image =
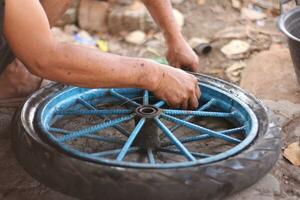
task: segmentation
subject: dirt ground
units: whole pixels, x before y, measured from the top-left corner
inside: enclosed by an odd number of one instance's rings
[[[256,31],[242,39],[251,44],[251,50],[250,54],[238,60],[246,62],[261,51],[268,49],[273,45],[284,48],[286,44],[283,36],[280,35],[276,28],[276,17],[268,15],[267,19],[264,20],[264,26],[259,26],[253,22],[247,21],[241,19],[239,10],[232,8],[231,1],[215,0],[208,0],[204,6],[197,5],[196,1],[185,1],[184,3],[174,6],[186,16],[186,24],[183,30],[185,36],[189,39],[193,37],[204,37],[212,41],[213,50],[209,55],[200,57],[201,67],[200,72],[217,77],[239,84],[240,78],[232,80],[225,71],[237,60],[228,59],[221,53],[220,49],[232,39],[221,39],[215,37],[216,33],[228,27],[252,27]],[[57,192],[51,190],[33,179],[27,174],[23,170],[15,160],[14,155],[11,149],[10,138],[10,121],[16,108],[1,105],[0,110],[0,200],[36,200],[73,199]],[[293,200],[300,199],[300,172],[299,168],[292,165],[281,156],[271,174],[275,179],[276,184],[279,184],[280,189],[275,191],[276,194],[268,199],[280,199]],[[154,57],[145,50],[148,46],[155,47],[163,55],[164,49],[160,42],[156,42],[152,40],[140,46],[131,45],[115,37],[109,37],[108,39],[111,46],[111,52],[123,55],[145,57]],[[281,122],[283,129],[283,147],[298,138],[297,134],[300,129],[298,124],[300,117],[295,117],[293,113],[290,117],[282,117],[281,113],[276,113],[280,119],[284,118]],[[275,111],[278,104],[267,103],[267,105],[274,106]]]

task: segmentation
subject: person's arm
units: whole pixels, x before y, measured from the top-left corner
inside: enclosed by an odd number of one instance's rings
[[[161,77],[158,66],[147,60],[127,58],[109,54],[99,53],[98,51],[71,44],[66,44],[58,43],[53,37],[51,33],[49,23],[46,15],[41,5],[38,0],[10,0],[6,2],[5,13],[4,32],[10,46],[15,54],[28,68],[32,73],[41,77],[60,82],[85,87],[138,87],[152,89]],[[157,76],[145,76],[152,73]],[[151,81],[152,84],[143,85]],[[142,66],[145,70],[140,70]]]
[[[132,87],[148,89],[171,105],[176,106],[188,105],[195,108],[198,104],[197,98],[200,94],[196,78],[182,71],[144,59],[124,57],[100,52],[89,48],[71,44],[58,43],[52,36],[48,20],[43,8],[38,0],[8,0],[5,5],[4,34],[11,48],[15,54],[26,66],[32,73],[39,76],[47,79],[69,84],[84,87],[94,88],[103,87]]]
[[[192,49],[187,43],[184,38],[178,25],[173,14],[172,6],[170,0],[142,0],[148,9],[154,19],[157,23],[161,29],[164,35],[168,49],[167,54],[167,58],[170,64],[175,67],[180,68],[187,68],[193,71],[197,71],[199,65],[199,61],[198,56],[194,53]]]

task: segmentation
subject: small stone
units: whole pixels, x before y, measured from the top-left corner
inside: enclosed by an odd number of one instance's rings
[[[257,11],[252,9],[246,8],[242,8],[241,13],[243,19],[247,19],[252,21],[265,19],[266,18],[266,14],[262,12]]]
[[[108,43],[109,50],[111,53],[120,54],[122,53],[120,52],[122,49],[121,45],[119,41],[111,40],[109,40]]]
[[[52,27],[51,30],[52,34],[57,41],[65,43],[74,42],[74,39],[72,35],[70,34],[68,34],[61,30],[63,29],[56,27]]]
[[[128,34],[125,38],[125,41],[132,44],[139,45],[143,44],[146,40],[146,34],[142,31],[138,30],[133,32],[132,32]]]
[[[155,39],[148,41],[146,44],[147,48],[147,52],[151,53],[151,55],[160,56],[158,57],[163,57],[164,53],[165,53],[164,51],[165,47],[165,43],[157,39]]]
[[[189,40],[189,44],[192,48],[196,48],[199,44],[207,44],[211,42],[209,40],[205,38],[200,38],[194,37]]]
[[[64,28],[64,32],[68,34],[73,35],[73,34],[78,32],[79,30],[79,28],[77,26],[73,25],[66,25]]]
[[[240,9],[242,6],[241,1],[239,0],[231,0],[232,7],[236,9]]]
[[[264,50],[268,50],[272,44],[272,42],[270,36],[265,34],[260,34],[254,33],[256,34],[251,34],[251,40],[250,45],[251,43],[251,51],[258,51],[260,52]]]
[[[178,25],[182,28],[184,26],[185,22],[185,18],[183,14],[178,10],[177,9],[173,9],[173,13],[176,21]]]
[[[143,3],[141,1],[135,0],[129,7],[130,10],[140,10],[145,8]]]
[[[246,67],[246,63],[241,61],[240,62],[236,62],[231,65],[231,66],[226,69],[226,74],[229,79],[233,82],[237,82],[239,81],[241,77],[241,73],[244,68]]]
[[[186,1],[184,0],[171,0],[172,4],[180,4]]]
[[[283,43],[283,40],[284,42],[286,38],[285,38],[281,35],[272,35],[271,38],[272,42],[275,43],[279,44]]]
[[[151,40],[146,43],[147,47],[153,48],[156,49],[161,49],[165,47],[163,42],[161,40],[155,39],[153,39]]]
[[[40,85],[40,88],[46,87],[47,85],[52,84],[55,82],[45,79],[43,79]]]
[[[227,44],[226,45],[222,47],[221,51],[227,58],[232,59],[238,59],[246,57],[245,54],[249,53],[250,46],[249,43],[246,42],[241,40],[233,40]]]
[[[284,154],[283,154],[286,159],[290,161],[293,165],[298,166],[300,166],[300,142],[295,142],[291,144],[284,150]]]
[[[154,35],[153,37],[158,40],[162,42],[164,41],[164,37],[162,33],[163,32],[159,32],[155,34]]]
[[[256,25],[260,27],[264,27],[266,25],[266,21],[264,20],[257,20],[256,23]]]

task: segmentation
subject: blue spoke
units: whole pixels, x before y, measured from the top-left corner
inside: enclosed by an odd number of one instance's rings
[[[148,148],[147,151],[148,159],[150,164],[155,164],[156,163],[155,160],[153,152],[154,151],[150,148]]]
[[[130,134],[126,129],[119,125],[116,125],[112,127],[114,128],[120,132],[122,134],[127,137],[129,137]],[[96,110],[98,109],[86,101],[80,98],[77,99],[79,102],[80,103],[87,108],[92,110]],[[101,116],[99,117],[105,120],[111,120],[107,117],[103,117]]]
[[[166,103],[164,101],[160,101],[155,104],[153,105],[158,108],[159,108],[165,105]]]
[[[86,101],[81,98],[78,98],[77,101],[87,108],[93,110],[98,110],[98,109]]]
[[[204,135],[192,136],[179,139],[181,143],[185,143],[194,142],[202,140],[204,140],[212,138],[212,136],[208,134],[202,134]],[[223,131],[219,132],[220,134],[229,135],[240,133],[243,131],[245,131],[245,126],[237,128],[236,128]],[[160,145],[163,147],[166,147],[174,145],[170,142],[166,142]]]
[[[110,110],[105,109],[103,110],[72,110],[60,111],[56,111],[55,115],[121,115],[130,114],[134,111],[131,110],[125,109],[113,109],[115,110],[109,109]]]
[[[155,118],[155,122],[156,122],[158,126],[163,132],[175,145],[186,158],[191,161],[195,161],[196,160],[186,148],[170,131],[158,118]]]
[[[177,150],[173,149],[165,148],[160,148],[162,149],[158,149],[162,152],[177,154],[181,154],[181,152]],[[200,157],[205,158],[213,156],[208,154],[195,152],[190,152],[193,156],[198,157]]]
[[[131,136],[130,135],[130,134],[126,129],[119,125],[114,125],[113,128],[117,130],[122,134],[127,137]]]
[[[199,117],[210,117],[221,118],[225,118],[232,117],[233,115],[233,113],[215,112],[197,111],[182,110],[178,110],[164,109],[163,112],[164,113],[168,115],[191,115]]]
[[[197,111],[203,111],[209,109],[216,101],[215,99],[211,99],[211,100],[199,108]],[[171,132],[173,132],[177,130],[177,129],[181,127],[181,125],[174,125],[174,126],[170,128]],[[195,117],[194,115],[190,115],[188,116],[182,120],[187,121],[188,121]]]
[[[117,158],[117,161],[122,161],[126,155],[128,151],[128,150],[132,144],[135,139],[142,128],[145,122],[145,118],[142,118],[136,126],[135,128],[126,142],[122,149]]]
[[[111,150],[100,152],[95,153],[91,154],[92,156],[99,157],[111,156],[118,155],[121,151],[123,149],[118,149],[116,150]],[[137,151],[140,149],[137,147],[132,147],[128,149],[128,153],[132,153]]]
[[[125,109],[114,109],[116,110],[109,109],[105,109],[103,110],[74,110],[60,111],[56,111],[55,115],[121,115],[130,114],[134,111],[131,110]]]
[[[242,141],[241,140],[225,135],[221,133],[216,132],[200,126],[182,120],[165,114],[161,114],[161,118],[162,117],[167,120],[177,124],[179,124],[188,128],[204,134],[207,134],[217,138],[219,138],[232,143],[238,144]]]
[[[125,142],[126,141],[116,138],[101,136],[93,135],[89,135],[91,136],[87,136],[87,138],[91,139],[105,142],[109,142],[123,145]]]
[[[197,110],[202,111],[209,109],[216,101],[216,100],[212,98],[213,99],[211,99]]]
[[[145,90],[144,93],[143,99],[143,103],[144,105],[148,105],[149,103],[149,94],[148,90]]]
[[[70,131],[58,128],[49,127],[48,130],[48,131],[57,133],[62,134],[69,134],[73,133]]]
[[[135,114],[132,114],[130,115],[112,120],[108,122],[104,122],[100,124],[90,127],[77,131],[71,132],[73,133],[58,138],[58,141],[63,142],[82,137],[93,134],[102,130],[113,126],[120,123],[124,122],[129,121],[135,117]]]
[[[121,145],[125,143],[125,141],[118,138],[109,137],[93,135],[88,135],[83,137],[86,138],[100,141],[105,142],[118,144],[122,144]],[[48,131],[55,132],[55,133],[67,135],[72,133],[73,132],[62,129],[50,127],[48,130]]]
[[[134,101],[120,94],[113,89],[110,89],[110,94],[113,96],[125,101],[127,103],[133,104],[132,105],[137,107],[141,106],[141,105]]]
[[[242,126],[242,127],[235,128],[221,131],[219,133],[227,135],[240,133],[240,132],[244,131],[243,132],[246,130],[246,126]]]

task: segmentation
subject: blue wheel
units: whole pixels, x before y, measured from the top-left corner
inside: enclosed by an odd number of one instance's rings
[[[176,187],[170,177],[180,180],[183,184],[187,181],[196,184],[200,191],[210,196],[213,190],[220,190],[217,196],[222,196],[239,190],[253,183],[258,179],[257,175],[267,172],[277,159],[279,148],[278,130],[274,125],[272,133],[272,156],[259,154],[257,145],[270,130],[270,123],[266,110],[255,98],[236,87],[222,81],[203,76],[197,75],[202,93],[199,108],[193,111],[189,110],[174,109],[167,106],[165,102],[155,98],[150,92],[138,89],[87,89],[72,87],[53,86],[42,90],[38,92],[26,102],[21,115],[21,129],[17,129],[14,141],[16,154],[22,165],[33,175],[50,186],[69,194],[82,198],[83,193],[89,190],[77,191],[63,186],[63,180],[54,179],[46,182],[42,172],[46,169],[51,171],[56,170],[60,177],[68,176],[65,181],[79,182],[84,180],[88,182],[96,178],[90,173],[96,169],[106,173],[112,173],[121,178],[121,188],[132,181],[127,176],[131,175],[139,183],[149,179],[162,180],[157,186],[174,188],[172,196],[177,194]],[[32,140],[37,142],[38,148],[43,154],[34,156],[43,163],[49,164],[38,172],[31,169],[29,161],[24,161],[24,152],[28,151],[28,145],[18,139],[24,133]],[[240,185],[232,188],[226,192],[212,186],[208,189],[202,181],[207,181],[208,185],[219,183],[218,179],[226,177],[235,179],[238,175],[235,170],[241,175],[248,171],[253,177],[239,181]],[[122,193],[126,198],[141,197],[137,195],[144,193],[152,198],[170,199],[169,191],[162,191],[158,195],[146,186],[141,191],[137,191],[133,194]],[[76,180],[61,169],[57,169],[65,166],[72,171],[81,174]],[[259,170],[257,160],[262,158],[270,161]],[[186,198],[188,193],[183,192],[181,187],[178,192],[178,198]],[[257,155],[251,158],[245,158],[246,152],[254,152],[253,147]],[[111,199],[120,199],[120,195],[113,194],[106,196]],[[193,194],[189,194],[192,200],[199,195],[193,190]],[[69,167],[66,162],[75,162],[76,166]],[[103,187],[99,180],[95,187]],[[31,158],[33,152],[38,153],[36,149],[31,149]],[[94,193],[89,195],[91,199],[95,199]],[[123,181],[125,175],[129,181]],[[218,166],[226,167],[225,171]],[[243,161],[237,159],[244,156]],[[256,163],[248,163],[249,159]],[[231,163],[230,167],[223,163]],[[50,160],[56,160],[53,165]],[[198,173],[195,177],[195,169]],[[218,173],[221,177],[215,177]],[[231,180],[225,180],[231,184]]]

